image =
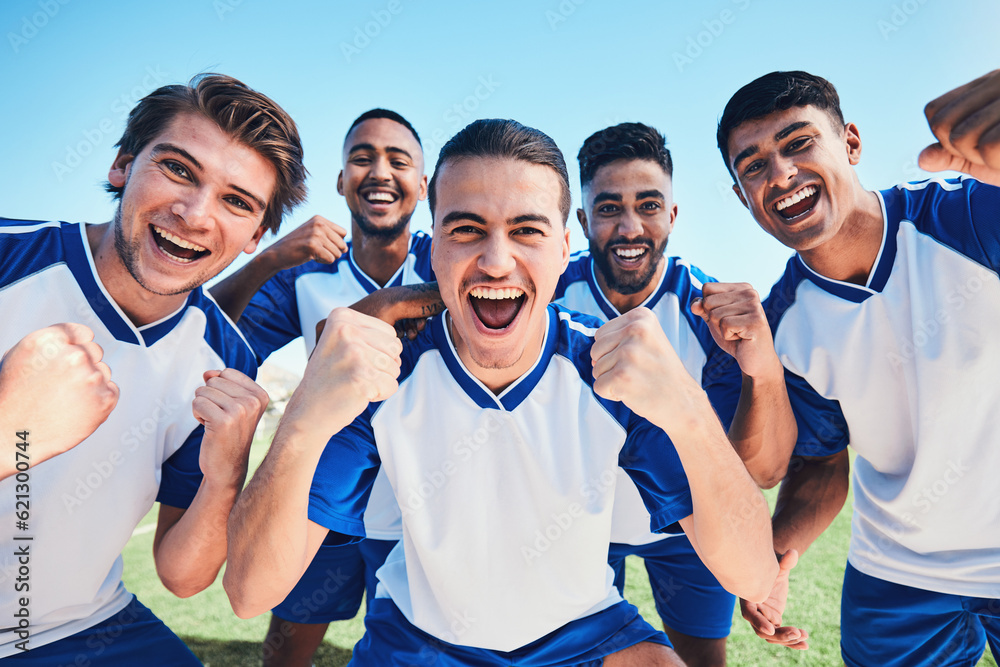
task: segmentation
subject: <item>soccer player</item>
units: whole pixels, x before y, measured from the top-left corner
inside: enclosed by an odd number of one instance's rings
[[[736,449],[759,485],[770,488],[781,480],[795,441],[796,428],[784,385],[783,368],[774,351],[770,332],[758,295],[748,284],[720,284],[677,257],[663,257],[678,209],[672,198],[672,158],[659,131],[640,123],[622,123],[590,135],[578,153],[584,206],[576,212],[591,249],[574,256],[556,288],[556,303],[607,321],[641,306],[653,312],[688,372],[701,384],[725,426]],[[649,515],[633,482],[620,470],[616,485],[610,558],[619,591],[624,591],[626,555],[643,556],[658,613],[675,650],[689,667],[726,664],[726,639],[731,628],[734,599],[706,568],[679,527],[674,533],[651,534]],[[783,563],[790,569],[794,556]]]
[[[835,89],[827,80],[802,72],[773,72],[741,88],[728,103],[718,126],[718,145],[736,183],[733,189],[763,229],[796,251],[764,305],[775,331],[775,345],[786,367],[809,384],[789,391],[802,420],[794,459],[782,486],[773,522],[776,548],[805,550],[842,507],[848,490],[848,443],[855,449],[854,514],[841,609],[841,649],[847,666],[975,665],[988,641],[995,657],[1000,653],[1000,505],[994,500],[1000,451],[997,447],[1000,351],[995,332],[1000,316],[1000,158],[1000,72],[993,72],[930,103],[925,112],[940,143],[924,150],[919,163],[928,170],[959,169],[973,176],[908,183],[882,191],[866,191],[855,172],[862,146],[857,126],[844,121]],[[768,605],[745,604],[744,615],[767,641],[805,648],[779,626],[788,584],[779,581]]]
[[[409,221],[418,202],[427,198],[427,183],[420,140],[412,125],[400,114],[377,108],[360,115],[349,128],[343,148],[343,168],[337,179],[337,192],[345,197],[351,213],[351,243],[343,244],[344,230],[318,215],[258,255],[243,268],[211,290],[223,308],[235,318],[262,362],[275,350],[302,335],[308,354],[315,348],[317,323],[324,320],[334,308],[353,305],[382,287],[412,285],[434,280],[430,265],[430,238],[422,232],[409,233]],[[379,476],[365,513],[366,540],[347,546],[324,545],[297,585],[273,613],[263,650],[265,667],[308,667],[331,621],[350,619],[357,614],[364,592],[369,603],[375,594],[375,573],[401,536],[400,510],[383,475]]]
[[[226,521],[246,476],[250,443],[268,396],[251,380],[256,370],[253,353],[232,323],[199,287],[243,252],[252,252],[265,231],[277,228],[284,213],[305,197],[302,150],[294,122],[274,102],[229,76],[205,75],[186,85],[163,86],[141,100],[131,112],[107,180],[118,203],[112,222],[97,225],[0,220],[0,350],[7,350],[0,372],[4,460],[15,461],[14,431],[24,432],[29,467],[0,482],[0,519],[5,527],[0,567],[5,576],[0,592],[0,658],[15,665],[107,664],[200,665],[186,646],[122,586],[122,549],[154,501],[161,503],[153,545],[157,572],[165,586],[180,597],[192,596],[213,582],[226,556]]]
[[[616,470],[622,465],[636,482],[659,531],[679,520],[715,574],[735,591],[762,601],[776,575],[766,503],[724,433],[703,390],[688,374],[650,311],[638,308],[596,331],[597,320],[549,304],[569,256],[569,183],[562,154],[547,135],[512,121],[482,120],[460,131],[442,150],[428,193],[434,224],[432,263],[447,311],[404,347],[390,325],[347,309],[333,311],[264,461],[235,508],[230,521],[230,559],[224,581],[235,611],[243,618],[263,612],[287,594],[329,533],[346,543],[364,536],[363,512],[377,469],[383,468],[403,511],[403,538],[378,572],[378,592],[366,618],[366,635],[354,650],[354,665],[540,665],[601,664],[679,665],[665,635],[651,627],[618,595],[607,559]]]

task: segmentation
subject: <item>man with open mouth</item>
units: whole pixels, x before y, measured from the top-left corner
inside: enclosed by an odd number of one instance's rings
[[[673,162],[662,133],[642,123],[623,123],[592,134],[579,150],[583,207],[576,212],[591,249],[575,255],[556,289],[556,303],[609,321],[640,306],[653,312],[688,372],[705,390],[735,448],[758,484],[769,489],[782,479],[795,441],[796,427],[785,389],[782,366],[774,351],[769,329],[758,294],[747,284],[719,284],[679,258],[663,256],[678,210],[672,195]],[[619,591],[624,592],[626,556],[641,555],[649,576],[656,608],[675,650],[689,667],[726,665],[726,640],[732,624],[734,596],[725,590],[704,564],[678,526],[673,532],[651,533],[650,517],[633,482],[620,470],[616,487],[610,558]],[[795,556],[782,561],[786,571],[792,568]]]
[[[739,594],[763,601],[779,569],[773,553],[766,502],[727,438],[704,391],[686,370],[649,310],[638,308],[598,329],[599,320],[549,304],[569,256],[569,182],[562,154],[547,135],[509,120],[480,120],[458,133],[443,148],[428,191],[434,225],[432,262],[446,309],[413,342],[399,343],[392,326],[350,310],[333,311],[269,451],[231,515],[229,564],[224,581],[236,614],[246,618],[265,611],[287,594],[323,541],[353,542],[364,536],[364,507],[378,468],[384,469],[403,511],[403,538],[379,571],[377,595],[366,618],[366,635],[355,648],[352,665],[681,665],[664,634],[650,627],[616,591],[608,558],[616,472],[622,466],[632,476],[650,512],[653,530],[663,530],[678,520],[719,580]]]
[[[243,268],[212,289],[212,293],[245,334],[261,363],[274,351],[301,336],[310,355],[316,343],[316,327],[334,308],[350,306],[364,299],[383,299],[380,288],[416,285],[433,280],[430,258],[430,237],[422,232],[410,233],[409,222],[417,204],[428,196],[421,141],[411,124],[396,112],[375,108],[360,115],[349,128],[343,147],[343,168],[337,179],[337,191],[345,197],[351,214],[351,242],[344,243],[345,229],[318,215],[259,254]],[[355,618],[364,593],[369,604],[375,595],[375,573],[402,535],[400,511],[384,474],[378,475],[365,514],[366,539],[355,545],[322,547],[294,589],[274,610],[263,648],[264,667],[308,667],[331,622]]]
[[[798,442],[778,499],[773,528],[775,548],[805,550],[839,512],[849,489],[848,443],[855,449],[854,514],[841,608],[841,649],[845,664],[887,667],[977,664],[988,641],[994,657],[1000,657],[1000,505],[995,500],[1000,459],[997,375],[1000,363],[996,332],[1000,314],[1000,71],[995,71],[930,102],[924,111],[938,142],[920,153],[920,166],[931,171],[955,169],[971,176],[907,183],[882,191],[866,191],[854,170],[862,154],[858,127],[844,121],[836,89],[826,80],[804,72],[772,72],[744,86],[730,99],[719,123],[718,144],[738,196],[762,228],[796,252],[765,303],[782,363],[799,378],[789,382],[789,393],[799,421]],[[795,628],[779,626],[788,583],[779,581],[768,605],[743,603],[744,615],[769,642],[805,649]]]
[[[6,444],[20,431],[24,465],[1,481],[3,525],[13,528],[17,513],[24,513],[22,532],[2,538],[0,608],[0,658],[12,664],[200,665],[186,645],[123,587],[121,550],[155,501],[160,503],[153,550],[158,576],[170,591],[187,598],[212,584],[225,559],[227,517],[245,479],[252,433],[267,404],[267,394],[253,382],[257,366],[244,338],[200,287],[244,252],[252,252],[266,229],[276,230],[284,213],[305,198],[302,150],[294,122],[274,102],[229,76],[203,75],[187,85],[164,86],[142,99],[130,113],[106,186],[119,201],[112,222],[97,225],[0,220],[0,351],[7,351],[0,368],[0,424]],[[4,444],[4,465],[16,459]]]

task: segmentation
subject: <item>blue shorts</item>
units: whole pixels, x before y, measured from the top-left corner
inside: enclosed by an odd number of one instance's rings
[[[173,632],[145,606],[134,597],[127,606],[111,618],[66,638],[34,648],[29,640],[29,650],[3,659],[5,666],[8,662],[24,667],[133,667],[140,665],[147,667],[168,667],[202,666],[201,662]]]
[[[642,556],[648,574],[657,612],[667,627],[693,637],[713,639],[725,638],[730,634],[736,597],[723,588],[697,555],[686,536],[680,535],[642,546],[622,544],[610,544],[609,562],[615,573],[615,585],[624,596],[626,555]]]
[[[1000,600],[968,597],[934,592],[893,583],[861,573],[848,562],[845,573],[841,611],[841,649],[844,662],[849,667],[972,667],[978,663],[988,640],[994,658],[1000,658]]]
[[[274,615],[286,621],[307,624],[321,624],[354,618],[359,611],[363,595],[367,591],[369,601],[374,598],[377,581],[375,574],[398,541],[365,539],[359,542],[340,546],[323,544],[297,584],[281,603],[272,610]]]
[[[606,656],[644,641],[671,646],[665,635],[648,624],[631,604],[623,601],[595,614],[571,622],[559,629],[513,652],[503,652],[460,646],[441,641],[413,626],[389,598],[375,598],[365,619],[366,633],[356,646],[349,667],[511,667],[599,667]]]

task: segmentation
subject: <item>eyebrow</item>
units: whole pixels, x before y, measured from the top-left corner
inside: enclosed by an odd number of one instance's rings
[[[200,162],[185,150],[173,144],[167,143],[160,143],[153,147],[150,154],[154,156],[167,152],[176,153],[190,162],[199,170],[205,170]],[[243,188],[233,184],[228,184],[228,187],[240,193],[254,202],[260,209],[265,210],[268,206],[261,198]]]
[[[347,155],[351,155],[360,150],[369,150],[375,152],[378,150],[374,145],[367,143],[362,143],[352,146]],[[388,146],[384,150],[390,153],[400,153],[406,156],[412,160],[413,156],[406,150],[400,147]]]
[[[449,213],[442,219],[441,223],[442,227],[458,221],[468,221],[483,225],[488,225],[486,219],[479,215],[468,211],[454,211]],[[508,226],[533,222],[539,223],[551,227],[551,223],[547,216],[540,214],[524,214],[507,219]]]
[[[774,135],[774,141],[781,141],[794,132],[805,127],[814,125],[808,121],[798,121],[788,125]],[[759,147],[755,144],[748,147],[737,155],[733,162],[734,171],[738,167],[740,162],[748,158],[755,153],[759,151]]]

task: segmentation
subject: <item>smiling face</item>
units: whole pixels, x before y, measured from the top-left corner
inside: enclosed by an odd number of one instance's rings
[[[617,295],[636,296],[631,301],[641,302],[653,289],[663,264],[663,254],[677,214],[677,206],[672,202],[672,180],[658,163],[652,160],[619,159],[600,167],[583,189],[584,209],[578,209],[578,218],[588,238],[599,282],[610,298]],[[618,306],[617,299],[611,299]]]
[[[213,122],[198,114],[181,114],[172,121],[163,132],[147,144],[137,156],[119,155],[109,173],[110,184],[125,189],[113,222],[115,255],[123,267],[147,293],[164,296],[184,295],[217,275],[242,252],[253,252],[265,230],[260,225],[276,182],[276,171],[273,165],[254,150],[232,139]]]
[[[338,178],[337,191],[345,197],[354,221],[365,235],[390,239],[395,238],[406,231],[417,202],[427,197],[427,179],[425,175],[422,150],[414,135],[403,125],[387,118],[374,118],[359,123],[347,136],[344,147],[344,167]]]
[[[561,180],[553,168],[507,158],[467,158],[454,159],[438,167],[432,253],[432,262],[441,294],[449,314],[455,347],[467,368],[492,390],[506,386],[526,372],[538,358],[547,323],[546,310],[560,276],[569,261],[569,235],[560,210]]]
[[[837,236],[855,204],[862,189],[853,168],[860,161],[861,143],[857,128],[851,123],[840,129],[827,112],[810,105],[791,108],[739,124],[729,136],[730,167],[738,180],[734,190],[762,228],[785,245],[801,253],[816,249]]]

